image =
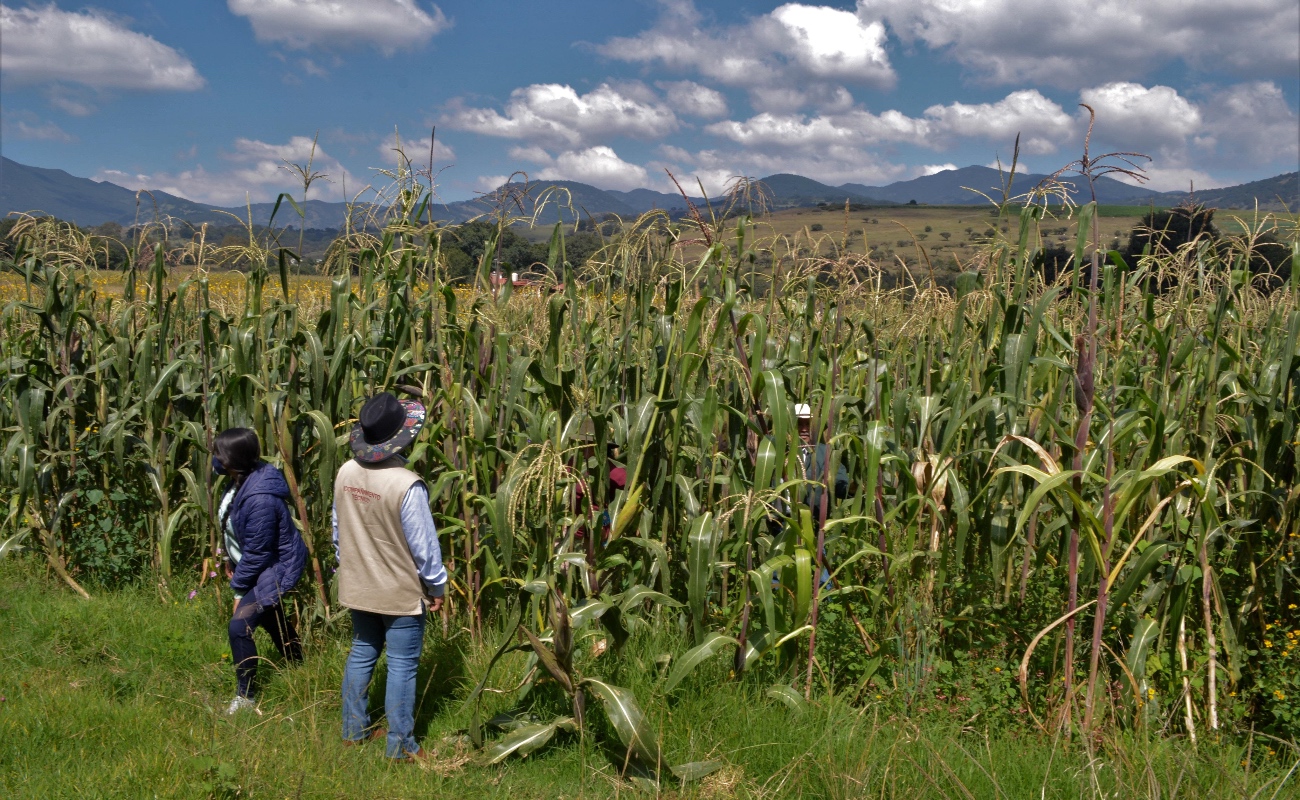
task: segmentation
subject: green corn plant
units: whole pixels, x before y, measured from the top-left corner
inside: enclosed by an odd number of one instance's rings
[[[1028,197],[995,199],[997,228],[986,246],[950,273],[927,253],[893,264],[811,236],[764,237],[761,188],[742,180],[728,196],[673,219],[659,211],[623,223],[584,264],[575,264],[566,221],[581,216],[564,192],[515,183],[484,219],[492,231],[467,283],[450,283],[449,246],[462,232],[436,220],[432,175],[401,155],[371,204],[356,201],[317,278],[302,275],[287,231],[242,220],[246,242],[216,247],[162,219],[133,230],[127,269],[111,276],[94,270],[90,240],[50,220],[26,220],[2,269],[17,291],[1,312],[2,552],[37,547],[62,581],[86,591],[70,542],[76,471],[90,453],[114,453],[118,482],[137,474],[148,484],[149,574],[165,594],[216,553],[210,437],[225,426],[250,425],[291,482],[291,508],[312,553],[299,608],[310,621],[329,622],[334,610],[328,521],[334,472],[347,456],[347,435],[364,398],[384,389],[423,399],[430,414],[409,461],[429,487],[450,578],[444,626],[463,625],[479,640],[504,630],[507,644],[535,660],[540,686],[564,685],[542,662],[557,664],[573,711],[550,723],[512,716],[494,754],[527,753],[565,731],[582,732],[587,698],[617,708],[622,694],[561,657],[562,612],[575,636],[608,638],[614,660],[629,637],[680,621],[685,642],[664,672],[663,694],[685,692],[700,666],[729,658],[733,680],[762,682],[769,700],[801,708],[829,678],[823,623],[830,603],[850,614],[871,667],[851,692],[885,679],[922,698],[938,661],[969,647],[992,612],[1041,630],[1037,645],[1008,643],[1025,665],[1024,700],[1036,717],[1093,728],[1108,711],[1103,687],[1124,686],[1114,725],[1219,724],[1222,692],[1250,687],[1252,654],[1272,617],[1297,599],[1300,281],[1267,286],[1250,271],[1250,241],[1200,242],[1126,258],[1100,247],[1098,206],[1062,204],[1055,183]],[[1072,266],[1048,282],[1039,270],[1046,226],[1067,221],[1077,227]],[[508,264],[507,230],[540,227],[536,264]],[[311,162],[296,169],[302,192],[278,208],[302,226]],[[516,266],[539,284],[522,290],[494,277]],[[800,439],[794,405],[810,406],[809,444]],[[1097,174],[1091,155],[1076,171]]]

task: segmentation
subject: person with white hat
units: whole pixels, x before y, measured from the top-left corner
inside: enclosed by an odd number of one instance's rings
[[[814,525],[819,529],[823,522],[821,505],[824,491],[823,485],[830,454],[824,442],[813,445],[811,427],[811,410],[808,404],[800,403],[795,405],[795,413],[801,446],[801,462],[806,478],[817,483],[808,487],[804,493],[803,500],[810,509]],[[845,465],[839,464],[834,484],[834,498],[842,499],[847,496],[849,487],[849,477]],[[830,576],[829,570],[824,567],[819,580],[823,586],[829,582]]]
[[[441,609],[447,578],[429,505],[429,492],[418,474],[408,469],[401,453],[413,443],[425,421],[425,409],[418,401],[401,401],[386,391],[365,402],[349,439],[354,456],[337,473],[334,495],[334,539],[340,565],[337,574],[339,603],[350,610],[354,636],[342,683],[343,741],[349,745],[386,736],[388,758],[408,761],[426,758],[414,735],[416,674],[422,652],[426,611],[434,614]],[[368,687],[379,654],[388,649],[388,671],[385,704],[388,730],[372,730],[367,710]]]
[[[806,478],[813,481],[823,482],[828,462],[827,444],[821,443],[813,444],[811,428],[811,410],[808,404],[800,403],[795,405],[795,413],[801,445],[801,459]],[[819,486],[810,486],[805,495],[805,501],[812,511],[814,520],[820,525],[820,508],[823,489]],[[849,485],[849,478],[847,470],[844,465],[840,464],[837,471],[834,485],[835,499],[842,499],[847,496]]]

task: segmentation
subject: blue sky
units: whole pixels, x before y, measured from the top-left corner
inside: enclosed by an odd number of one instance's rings
[[[1212,188],[1296,170],[1300,155],[1300,5],[1292,0],[885,0],[816,4],[630,0],[619,2],[428,2],[424,0],[232,0],[53,2],[6,0],[0,8],[0,150],[16,161],[223,205],[265,200],[295,186],[284,162],[305,162],[317,137],[315,169],[329,176],[313,185],[311,197],[335,201],[386,181],[376,170],[394,165],[395,129],[416,161],[427,162],[429,127],[437,125],[439,192],[446,201],[472,197],[519,169],[538,179],[574,178],[606,188],[669,188],[667,173],[718,192],[731,176],[793,172],[830,183],[884,184],[948,167],[1007,160],[1019,132],[1024,163],[1034,171],[1052,171],[1078,156],[1087,122],[1078,103],[1087,101],[1099,114],[1093,148],[1148,153],[1152,188]]]

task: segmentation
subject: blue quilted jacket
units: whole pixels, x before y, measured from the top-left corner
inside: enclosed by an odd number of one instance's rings
[[[247,477],[233,499],[230,511],[230,522],[239,541],[242,554],[230,583],[232,590],[261,606],[273,605],[298,582],[307,559],[307,550],[299,532],[291,519],[287,502],[289,498],[288,486],[281,470],[265,462]]]

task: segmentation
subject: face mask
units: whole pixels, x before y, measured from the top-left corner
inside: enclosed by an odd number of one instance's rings
[[[212,460],[212,470],[214,474],[221,476],[227,475],[227,471],[220,459],[213,455]]]

